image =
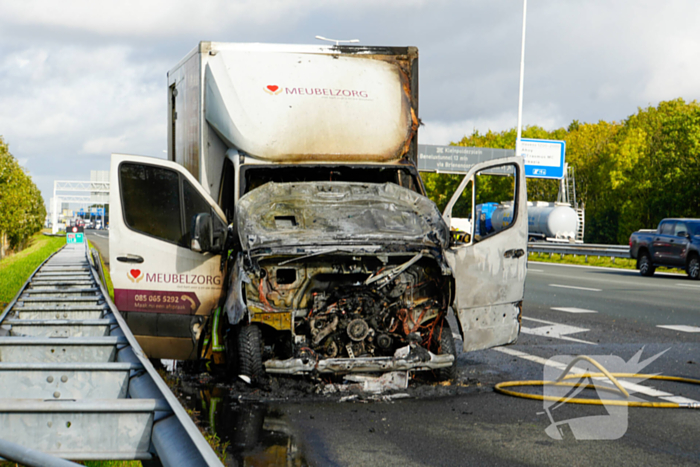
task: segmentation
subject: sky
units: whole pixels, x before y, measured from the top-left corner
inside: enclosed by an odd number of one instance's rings
[[[166,73],[200,41],[317,44],[316,35],[339,39],[359,39],[363,45],[418,46],[420,58],[419,116],[423,123],[417,140],[422,144],[450,144],[475,131],[502,131],[516,126],[523,8],[522,0],[198,0],[123,0],[116,2],[88,0],[24,0],[0,2],[0,134],[41,190],[47,204],[52,195],[54,180],[89,180],[91,170],[109,170],[110,153],[117,152],[166,157]],[[695,0],[529,0],[527,14],[523,123],[551,129],[568,126],[575,118],[581,122],[620,121],[642,108],[680,97],[690,101],[700,98],[700,3]]]

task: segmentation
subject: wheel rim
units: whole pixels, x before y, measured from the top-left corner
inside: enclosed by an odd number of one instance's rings
[[[690,277],[694,279],[698,278],[700,274],[700,263],[697,259],[693,259],[690,264],[689,273]]]
[[[640,264],[640,272],[644,273],[648,272],[649,266],[648,258],[645,256],[641,259]]]

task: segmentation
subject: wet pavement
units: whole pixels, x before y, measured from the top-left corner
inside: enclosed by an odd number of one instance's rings
[[[385,391],[380,394],[361,391],[356,384],[339,379],[279,376],[271,377],[268,386],[263,388],[253,387],[241,380],[232,380],[215,372],[190,373],[175,369],[176,383],[175,392],[199,425],[207,430],[210,435],[216,435],[225,446],[227,466],[297,466],[325,464],[322,446],[314,446],[307,427],[300,433],[300,418],[313,424],[317,416],[321,425],[333,424],[332,418],[338,416],[338,410],[361,420],[368,407],[380,408],[405,400],[433,400],[465,395],[483,390],[481,383],[468,377],[453,383],[435,383],[430,374],[412,375],[407,388]],[[368,433],[374,432],[370,426]]]

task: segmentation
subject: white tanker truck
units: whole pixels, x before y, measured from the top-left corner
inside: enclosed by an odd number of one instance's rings
[[[528,241],[576,242],[581,243],[583,239],[583,229],[579,229],[580,225],[579,213],[567,203],[534,201],[536,202],[528,202]],[[508,203],[497,204],[493,203],[486,203],[477,206],[477,215],[478,221],[475,231],[476,235],[483,236],[493,232],[497,232],[509,225],[512,219],[512,204]]]

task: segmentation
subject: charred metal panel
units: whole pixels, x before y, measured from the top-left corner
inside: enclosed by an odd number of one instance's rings
[[[459,317],[464,335],[464,351],[472,351],[512,343],[517,339],[520,328],[519,324],[520,308],[514,304],[504,304],[459,311]]]
[[[243,249],[251,249],[267,245],[336,244],[366,242],[416,244],[445,247],[449,239],[447,228],[436,206],[428,199],[414,192],[391,183],[381,184],[341,183],[324,182],[320,183],[269,183],[249,193],[240,199],[237,209],[238,232]]]
[[[228,293],[224,307],[224,310],[228,318],[230,324],[235,325],[239,323],[245,315],[247,310],[244,298],[244,283],[250,283],[250,279],[243,268],[243,255],[239,254],[236,262],[229,278],[229,282]]]
[[[519,303],[523,300],[527,257],[527,197],[522,158],[515,157],[478,164],[472,168],[460,185],[462,190],[476,174],[509,165],[515,170],[509,170],[515,180],[512,220],[501,230],[483,237],[474,235],[467,243],[455,244],[445,251],[445,256],[455,278],[455,298],[453,306],[464,332],[464,351],[488,348],[513,342],[518,336],[520,325]],[[449,222],[454,201],[461,193],[457,192],[448,204],[444,217]]]

